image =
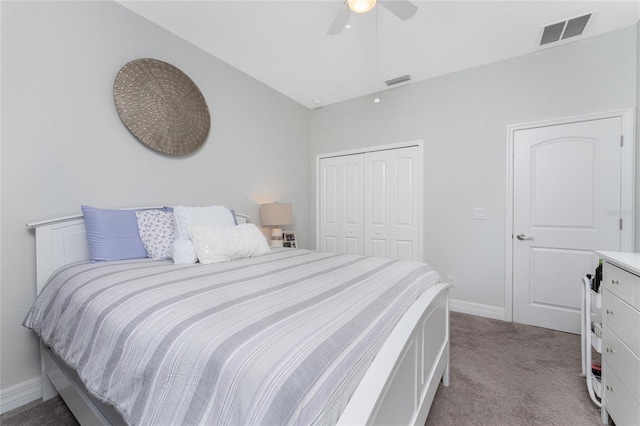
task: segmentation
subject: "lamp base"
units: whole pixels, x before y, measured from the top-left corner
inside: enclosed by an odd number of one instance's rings
[[[282,229],[276,227],[272,229],[271,240],[271,247],[283,247],[283,236]]]

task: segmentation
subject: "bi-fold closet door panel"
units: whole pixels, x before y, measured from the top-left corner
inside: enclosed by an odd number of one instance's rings
[[[406,148],[366,153],[364,159],[365,178],[364,183],[364,255],[371,256],[416,261],[420,260],[420,208],[421,174],[419,170],[419,148],[415,146]]]
[[[420,223],[421,219],[420,198],[422,182],[420,151],[418,146],[407,147],[326,158],[321,158],[320,167],[319,249],[325,251],[408,260],[421,260]]]
[[[363,255],[363,235],[364,231],[363,220],[363,154],[343,156],[322,159],[320,163],[320,250],[332,252],[359,255]]]

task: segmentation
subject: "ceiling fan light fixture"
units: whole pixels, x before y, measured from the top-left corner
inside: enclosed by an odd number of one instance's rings
[[[347,0],[348,5],[350,10],[356,13],[365,13],[371,10],[376,6],[377,0]]]

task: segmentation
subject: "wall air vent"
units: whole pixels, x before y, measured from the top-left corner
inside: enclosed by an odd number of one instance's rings
[[[398,77],[385,81],[386,85],[389,86],[395,85],[397,84],[411,80],[411,76],[407,74],[408,75],[405,75]]]
[[[566,22],[567,21],[563,21],[563,22],[550,25],[545,27],[541,38],[540,45],[544,45],[546,44],[555,42],[561,39],[562,35]]]
[[[582,16],[568,20],[562,38],[563,40],[568,38],[582,35],[591,17],[591,13],[586,15]]]
[[[595,11],[594,11],[587,14],[570,18],[544,26],[541,30],[541,35],[539,39],[539,47],[546,47],[550,44],[566,41],[572,41],[569,39],[583,35],[588,26]]]

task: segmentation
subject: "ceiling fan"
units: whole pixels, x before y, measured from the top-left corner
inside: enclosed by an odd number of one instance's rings
[[[327,31],[328,35],[336,35],[342,32],[349,20],[349,16],[350,12],[361,13],[366,13],[373,9],[378,3],[396,16],[402,20],[406,20],[414,16],[417,11],[417,6],[407,0],[345,0],[338,14]]]

